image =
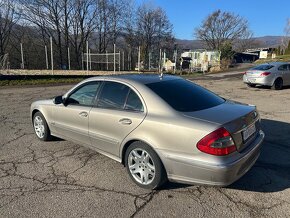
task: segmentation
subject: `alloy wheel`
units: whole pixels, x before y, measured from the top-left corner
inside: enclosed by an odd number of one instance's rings
[[[136,148],[129,153],[128,160],[128,167],[131,174],[134,179],[139,183],[143,185],[147,185],[151,183],[154,180],[155,176],[155,166],[152,158],[149,153],[145,150],[140,148]]]
[[[39,138],[43,138],[45,134],[45,128],[43,120],[40,116],[35,116],[34,121],[34,128],[35,132]]]

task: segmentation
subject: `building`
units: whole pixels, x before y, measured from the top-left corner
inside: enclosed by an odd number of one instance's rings
[[[204,49],[199,49],[197,50],[182,52],[180,60],[182,68],[183,69],[188,69],[191,71],[201,71],[205,72],[211,70],[211,68],[215,68],[220,66],[220,52],[218,51],[208,51]]]

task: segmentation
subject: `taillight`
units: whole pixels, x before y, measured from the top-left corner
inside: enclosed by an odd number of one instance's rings
[[[270,72],[264,72],[259,75],[261,76],[267,76],[271,74]]]
[[[232,138],[230,134],[226,129],[222,127],[207,135],[203,138],[197,143],[197,148],[201,151],[205,153],[214,155],[218,156],[222,156],[227,155],[235,151],[236,151],[236,147]]]

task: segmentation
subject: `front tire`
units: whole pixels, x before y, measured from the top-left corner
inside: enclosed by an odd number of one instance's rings
[[[151,147],[144,143],[138,141],[131,144],[126,151],[125,156],[125,164],[129,175],[134,182],[139,186],[146,189],[156,189],[164,184],[167,180],[167,175],[163,165],[159,157]]]
[[[46,121],[44,117],[41,112],[36,112],[33,117],[33,125],[35,133],[38,138],[39,139],[43,141],[47,141],[51,140],[51,136],[49,128]]]
[[[283,87],[283,80],[281,78],[277,78],[271,88],[271,89],[276,90],[281,90]]]

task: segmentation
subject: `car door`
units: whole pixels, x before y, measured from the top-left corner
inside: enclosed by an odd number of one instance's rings
[[[287,71],[285,72],[285,76],[286,80],[284,84],[285,85],[290,85],[290,64],[288,64],[287,67]]]
[[[128,86],[122,83],[110,81],[105,81],[102,87],[94,107],[90,110],[89,125],[89,134],[92,146],[112,155],[119,157],[120,144],[127,135],[142,123],[146,115],[144,104],[141,100],[140,96],[132,89]]]
[[[290,81],[288,71],[288,65],[286,64],[284,64],[278,67],[278,71],[279,75],[277,76],[281,76],[283,80],[283,85],[285,85],[289,84]]]
[[[92,107],[96,94],[99,89],[101,82],[99,81],[92,82],[88,82],[81,85],[68,94],[64,104],[60,104],[55,106],[53,114],[54,120],[53,124],[56,134],[61,137],[69,139],[78,143],[90,145],[90,141],[88,133],[88,125],[89,113]]]

